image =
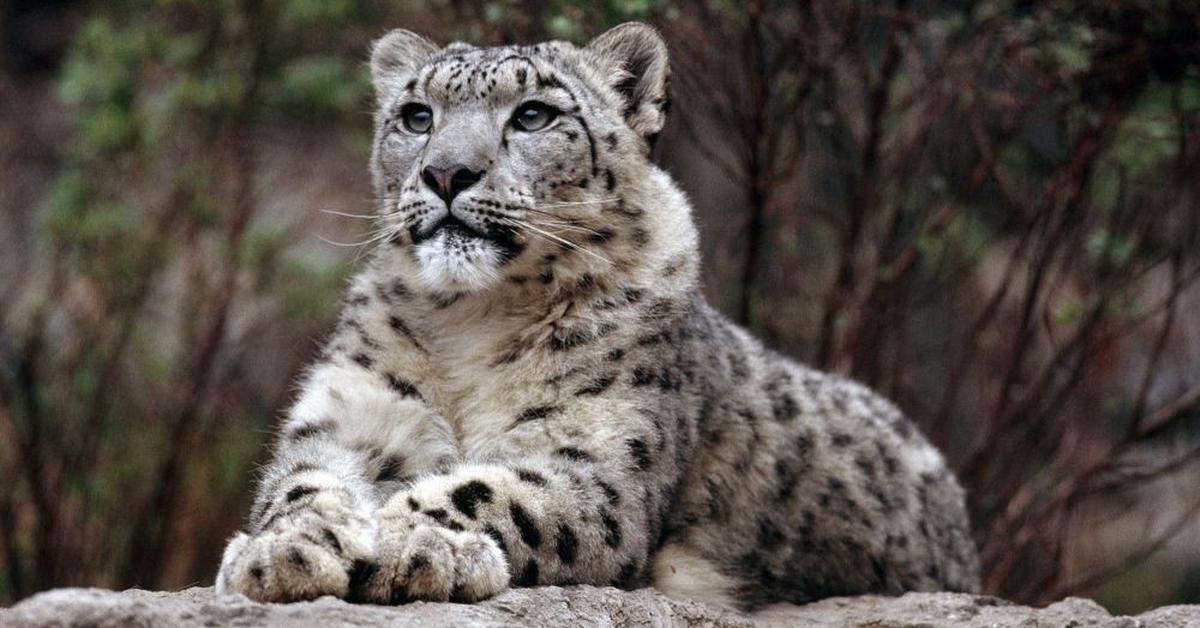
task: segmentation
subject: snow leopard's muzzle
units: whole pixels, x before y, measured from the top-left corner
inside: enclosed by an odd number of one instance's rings
[[[423,185],[441,200],[441,204],[431,200],[426,205],[427,213],[410,227],[410,235],[414,246],[435,237],[445,237],[450,243],[465,243],[474,238],[488,241],[498,248],[502,258],[506,260],[516,256],[522,249],[511,226],[497,221],[494,213],[487,208],[488,200],[462,194],[474,187],[486,175],[486,171],[472,169],[459,163],[445,168],[430,166],[423,168],[420,177]]]

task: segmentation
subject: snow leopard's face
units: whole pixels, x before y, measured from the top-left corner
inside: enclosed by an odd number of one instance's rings
[[[372,171],[391,245],[406,248],[421,284],[434,291],[473,292],[486,289],[505,278],[548,282],[545,267],[560,256],[593,256],[598,263],[612,260],[600,250],[629,211],[622,206],[619,187],[634,179],[633,164],[645,163],[648,141],[660,130],[665,107],[666,57],[658,36],[645,27],[613,29],[582,49],[559,41],[527,47],[477,48],[460,43],[441,48],[408,31],[394,31],[375,45],[372,67],[379,103]]]

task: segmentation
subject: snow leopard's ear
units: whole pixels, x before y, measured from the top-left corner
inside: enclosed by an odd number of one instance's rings
[[[601,34],[587,44],[586,49],[594,54],[594,60],[608,82],[624,99],[624,115],[629,126],[648,140],[651,145],[664,124],[669,105],[667,90],[669,78],[669,64],[667,46],[655,28],[643,23],[629,22],[617,26]]]
[[[402,91],[408,82],[413,79],[420,68],[439,50],[439,46],[425,37],[404,29],[395,29],[373,43],[371,53],[370,68],[378,105],[382,107]]]

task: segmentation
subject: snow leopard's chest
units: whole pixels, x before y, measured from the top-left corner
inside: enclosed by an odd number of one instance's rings
[[[634,404],[646,390],[643,376],[648,364],[668,354],[662,347],[644,347],[648,334],[638,323],[638,309],[630,307],[628,312],[570,309],[570,315],[543,317],[533,321],[499,316],[492,310],[485,319],[457,318],[451,307],[437,319],[425,319],[430,335],[421,367],[424,397],[428,403],[452,425],[460,450],[468,459],[483,460],[499,454],[546,447],[547,424],[561,418],[569,407],[578,413],[580,406],[611,404],[614,392],[627,404]],[[620,430],[620,426],[604,424],[595,428]],[[590,435],[582,433],[576,436],[585,441]],[[571,445],[555,442],[557,448]]]

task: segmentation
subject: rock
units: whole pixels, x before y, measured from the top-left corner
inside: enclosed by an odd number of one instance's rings
[[[261,626],[331,628],[339,626],[393,625],[475,627],[528,626],[677,626],[700,625],[719,628],[750,626],[858,626],[876,628],[1049,626],[1109,628],[1200,627],[1200,606],[1163,607],[1136,617],[1113,617],[1090,599],[1070,598],[1041,609],[1016,605],[995,597],[945,593],[911,593],[895,598],[876,596],[833,598],[802,606],[778,604],[748,615],[698,602],[674,600],[650,589],[627,592],[609,588],[575,586],[512,590],[480,604],[415,603],[396,607],[351,604],[329,597],[310,602],[284,605],[255,603],[241,596],[217,597],[211,588],[193,588],[177,592],[132,591],[116,592],[97,589],[60,589],[38,594],[0,613],[0,626],[176,627],[225,626]]]

